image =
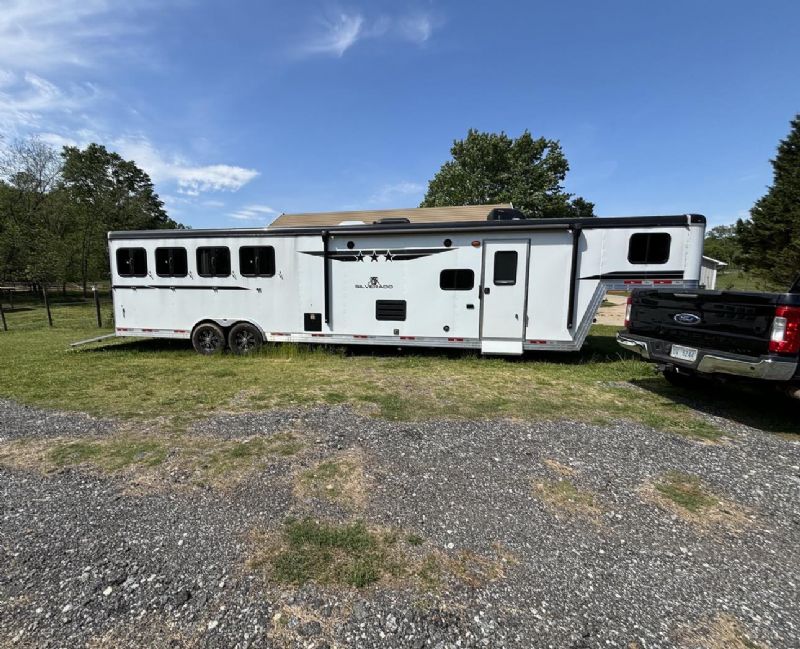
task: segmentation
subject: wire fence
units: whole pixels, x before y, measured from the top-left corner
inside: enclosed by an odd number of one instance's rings
[[[109,286],[91,285],[84,294],[82,287],[70,285],[55,287],[34,286],[17,284],[0,285],[0,332],[56,327],[87,328],[106,329],[113,328],[113,306]]]

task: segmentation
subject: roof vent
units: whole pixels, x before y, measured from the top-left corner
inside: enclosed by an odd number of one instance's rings
[[[410,220],[406,217],[387,217],[379,219],[373,222],[373,224],[409,224]]]
[[[486,220],[493,221],[505,221],[526,219],[525,215],[521,211],[511,208],[494,208],[489,213]]]

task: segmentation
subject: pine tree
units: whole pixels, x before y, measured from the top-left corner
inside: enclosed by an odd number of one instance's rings
[[[786,288],[800,273],[800,113],[792,120],[790,134],[780,142],[775,159],[771,161],[774,172],[773,184],[762,198],[758,200],[750,212],[750,219],[738,221],[736,226],[737,236],[743,252],[743,266],[768,280]]]

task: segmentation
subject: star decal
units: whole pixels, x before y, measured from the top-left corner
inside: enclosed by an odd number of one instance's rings
[[[373,252],[370,256],[372,262],[377,262],[379,257],[379,256],[376,251],[373,251]]]
[[[390,250],[387,250],[384,256],[387,262],[388,261],[392,261],[393,257],[393,256]]]
[[[362,251],[358,251],[357,255],[356,255],[355,259],[360,262],[363,262],[364,258],[364,255]]]

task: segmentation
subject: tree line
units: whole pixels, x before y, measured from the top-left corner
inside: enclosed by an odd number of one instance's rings
[[[95,143],[83,149],[67,146],[59,152],[36,138],[18,141],[4,147],[0,156],[0,282],[12,280],[51,285],[78,282],[86,289],[88,281],[108,277],[107,231],[184,227],[168,217],[148,175],[135,164]],[[533,137],[527,130],[517,138],[470,129],[464,139],[454,141],[449,158],[430,181],[421,207],[487,204],[509,202],[530,218],[594,217],[594,204],[563,189],[569,165],[558,140]],[[790,134],[780,142],[773,164],[774,180],[766,195],[755,204],[748,219],[708,230],[705,254],[750,271],[773,284],[788,285],[800,271],[800,114],[792,120]]]
[[[0,282],[21,281],[36,285],[53,285],[80,284],[85,294],[90,281],[108,277],[109,267],[106,236],[109,230],[183,228],[168,216],[149,176],[134,163],[98,144],[90,144],[84,148],[65,146],[60,152],[37,138],[9,142],[0,153]]]
[[[776,156],[771,162],[773,169],[773,181],[766,194],[758,200],[750,211],[750,218],[740,219],[734,224],[715,227],[708,231],[704,250],[707,255],[748,271],[777,287],[787,287],[800,275],[800,113],[790,122],[790,133],[778,144]]]

